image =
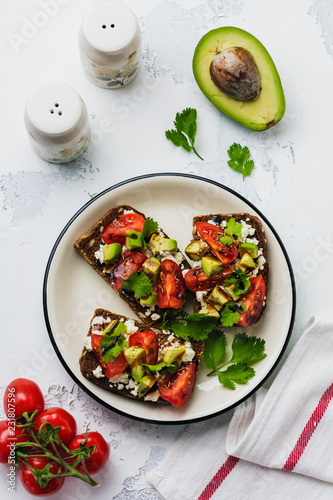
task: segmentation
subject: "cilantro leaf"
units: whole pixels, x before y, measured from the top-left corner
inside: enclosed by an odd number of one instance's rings
[[[155,233],[159,228],[159,224],[150,217],[147,217],[144,222],[143,228],[142,231],[142,235],[144,239],[148,240],[154,232]]]
[[[232,347],[233,354],[230,362],[235,363],[244,363],[251,364],[262,359],[266,357],[265,350],[265,340],[255,337],[248,336],[246,333],[240,333],[235,336],[233,340]]]
[[[237,324],[240,318],[240,313],[234,309],[235,303],[233,302],[229,302],[222,310],[220,316],[220,320],[223,327],[230,327]]]
[[[236,222],[235,218],[231,217],[227,222],[226,225],[225,230],[224,232],[234,238],[239,239],[241,238],[242,230],[242,225],[240,222]]]
[[[133,272],[127,279],[122,282],[121,288],[125,288],[127,290],[134,292],[135,297],[138,299],[145,296],[149,295],[153,290],[153,286],[148,276],[144,273]]]
[[[233,143],[228,150],[228,154],[231,159],[227,162],[229,167],[238,172],[242,173],[243,177],[243,181],[246,176],[250,175],[254,166],[254,161],[250,159],[250,149],[246,146],[243,147],[239,144]]]
[[[246,293],[250,287],[251,283],[250,284],[249,278],[240,268],[236,268],[231,274],[225,281],[224,284],[228,286],[233,286],[233,291],[232,289],[233,294],[237,297],[242,295]]]
[[[172,312],[168,318],[168,313],[165,313],[164,318],[163,328],[172,330],[175,334],[185,340],[190,338],[194,340],[205,340],[208,336],[216,324],[216,318],[211,316],[206,316],[202,314],[197,313],[193,313],[185,317],[177,317]]]
[[[213,330],[209,335],[205,342],[205,345],[203,355],[203,359],[208,368],[214,370],[219,362],[221,361],[225,355],[226,349],[226,338],[223,332],[218,330]]]
[[[239,363],[240,364],[234,364],[229,366],[226,370],[218,372],[218,378],[221,384],[225,385],[228,388],[234,390],[236,389],[235,383],[244,384],[255,375],[254,369],[248,365]]]
[[[154,376],[158,371],[162,376],[164,376],[173,373],[177,370],[178,366],[176,363],[170,363],[160,362],[159,364],[153,365],[143,364],[143,365],[146,369],[147,373]]]
[[[197,113],[196,109],[192,108],[185,108],[181,113],[177,112],[174,122],[175,129],[167,130],[165,133],[166,138],[172,142],[177,146],[181,146],[187,151],[193,150],[198,157],[202,160],[204,159],[199,155],[194,146],[197,130],[197,126],[196,121],[197,117]]]
[[[111,335],[105,335],[102,337],[100,347],[102,360],[105,362],[113,362],[121,353],[125,348],[127,346],[127,342],[125,336],[116,332]]]
[[[229,236],[223,236],[219,238],[220,242],[224,245],[229,246],[231,246],[233,242],[233,239]]]

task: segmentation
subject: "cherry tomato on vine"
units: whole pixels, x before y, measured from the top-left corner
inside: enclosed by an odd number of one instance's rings
[[[49,496],[59,492],[62,487],[64,483],[65,479],[64,477],[56,477],[51,479],[44,488],[37,484],[34,476],[32,472],[27,465],[23,463],[21,466],[20,474],[20,478],[23,485],[27,492],[32,495],[39,496]],[[45,466],[47,466],[49,462],[48,458],[42,456],[38,457],[28,457],[28,464],[32,467],[39,470],[43,470]],[[61,466],[56,462],[52,460],[50,467],[50,472],[53,474],[57,474]]]
[[[100,471],[106,464],[109,458],[110,454],[110,449],[108,444],[104,438],[101,434],[97,432],[89,431],[86,437],[86,432],[76,436],[71,442],[69,446],[70,450],[78,449],[81,443],[86,443],[86,447],[96,446],[95,452],[91,451],[90,457],[86,462],[85,460],[85,465],[89,474],[94,474]],[[78,464],[76,468],[79,472],[84,473],[84,470],[81,464]]]
[[[39,430],[43,424],[47,422],[54,427],[60,426],[59,435],[60,440],[67,446],[70,444],[71,440],[75,437],[77,430],[77,425],[75,420],[73,416],[68,412],[62,408],[56,407],[51,407],[38,414],[34,421],[34,426]]]
[[[176,407],[182,407],[188,400],[193,390],[195,382],[195,364],[193,361],[181,364],[176,372],[165,377],[158,385],[158,389],[161,397],[169,402]]]
[[[126,235],[128,231],[133,230],[140,232],[142,231],[145,219],[144,217],[136,213],[129,213],[120,216],[115,219],[104,227],[101,236],[103,240],[106,244],[117,242],[124,245],[126,240]]]
[[[208,243],[211,248],[213,252],[221,261],[225,265],[229,264],[230,262],[234,261],[238,254],[237,244],[233,241],[231,245],[224,245],[220,240],[221,237],[226,236],[224,232],[219,228],[213,224],[208,223],[204,222],[197,222],[196,226],[199,236]]]
[[[8,418],[13,419],[20,418],[24,412],[32,412],[36,410],[41,411],[44,409],[44,398],[41,390],[35,382],[31,380],[23,378],[18,378],[9,383],[4,392],[3,403],[4,410]]]
[[[0,420],[0,463],[8,463],[8,457],[11,449],[7,446],[11,443],[17,443],[22,442],[30,440],[29,439],[24,430],[15,426],[15,421]]]

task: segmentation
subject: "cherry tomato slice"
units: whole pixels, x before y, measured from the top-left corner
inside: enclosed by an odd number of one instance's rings
[[[226,268],[212,277],[208,277],[204,272],[200,266],[196,266],[198,267],[193,268],[186,273],[184,278],[186,287],[192,292],[203,291],[208,290],[212,288],[217,284],[222,284],[231,272],[231,268]]]
[[[160,274],[155,287],[157,295],[157,303],[160,308],[180,308],[184,301],[186,288],[185,287],[184,279],[180,268],[177,263],[169,259],[164,259],[161,264]]]
[[[158,337],[156,333],[151,331],[145,331],[141,332],[136,332],[129,337],[129,346],[138,346],[144,349],[146,354],[146,364],[153,365],[157,364],[158,350]]]
[[[238,254],[237,244],[234,242],[230,245],[225,245],[221,243],[220,238],[223,236],[227,236],[221,229],[214,225],[209,223],[203,222],[197,222],[196,226],[199,236],[208,243],[211,248],[213,252],[221,261],[225,265],[229,264],[235,260]]]
[[[247,309],[241,314],[239,319],[238,324],[243,327],[250,327],[255,321],[259,315],[261,311],[265,296],[266,292],[266,285],[263,278],[260,274],[259,276],[248,279],[251,283],[250,287],[245,297],[240,301]]]
[[[174,407],[182,407],[188,400],[193,390],[195,382],[195,364],[192,360],[191,362],[181,364],[176,372],[166,377],[159,383],[158,387],[160,395],[163,399],[169,401]]]
[[[126,237],[127,231],[134,230],[140,232],[142,231],[144,222],[145,221],[144,217],[136,213],[130,213],[119,216],[115,219],[104,227],[101,236],[103,240],[106,244],[117,242],[123,245],[125,244]]]
[[[100,433],[91,431],[86,434],[85,433],[75,436],[69,446],[70,450],[78,449],[81,443],[86,443],[86,447],[96,446],[95,452],[91,451],[89,459],[85,461],[85,465],[87,470],[90,474],[94,474],[100,471],[106,464],[109,458],[110,454],[110,449],[108,444]],[[85,472],[81,463],[80,463],[75,467],[78,471],[84,474]]]
[[[56,477],[50,480],[44,488],[43,488],[37,484],[33,473],[25,463],[21,463],[20,477],[21,481],[24,487],[31,495],[40,496],[49,496],[54,494],[58,492],[62,487],[65,481],[65,477]],[[46,457],[40,457],[37,456],[33,457],[29,457],[28,462],[30,466],[36,469],[41,470],[49,463],[49,459]],[[52,460],[49,471],[53,474],[57,474],[61,466],[56,462]]]
[[[112,378],[112,377],[121,373],[125,370],[127,366],[127,362],[125,357],[124,352],[121,352],[119,356],[115,358],[114,362],[103,362],[101,352],[100,350],[101,340],[103,336],[98,334],[92,334],[91,337],[92,348],[102,367],[103,372],[107,378]]]
[[[5,420],[0,420],[0,463],[8,463],[8,457],[11,452],[9,445],[20,442],[29,441],[30,439],[25,433],[24,429],[15,426],[15,421],[13,420],[9,421]],[[13,458],[11,456],[10,460]]]
[[[114,269],[113,273],[114,285],[114,290],[119,290],[121,287],[123,281],[129,277],[132,273],[140,270],[144,262],[147,258],[144,254],[137,252],[132,252],[126,249],[121,260]]]
[[[25,378],[18,378],[14,380],[6,387],[3,399],[3,404],[4,410],[8,418],[12,419],[13,417],[17,418],[21,417],[24,412],[34,412],[35,410],[42,411],[44,408],[44,398],[41,390],[37,384],[33,381]]]
[[[54,427],[61,426],[58,434],[61,441],[67,446],[70,444],[71,440],[75,437],[77,430],[77,426],[76,422],[74,418],[69,412],[62,408],[58,407],[52,407],[46,409],[42,412],[37,415],[34,421],[34,425],[37,429],[44,428],[46,421]]]

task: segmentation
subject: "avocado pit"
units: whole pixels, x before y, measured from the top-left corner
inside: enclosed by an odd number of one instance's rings
[[[216,86],[231,98],[242,101],[254,101],[259,97],[261,89],[261,79],[259,71],[255,61],[250,52],[242,47],[232,47],[217,54],[212,61],[210,65],[210,75],[212,80]]]

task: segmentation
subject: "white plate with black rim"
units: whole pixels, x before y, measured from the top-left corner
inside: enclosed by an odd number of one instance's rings
[[[286,349],[293,328],[296,300],[293,273],[286,250],[277,233],[263,214],[239,194],[220,184],[197,176],[171,173],[145,175],[130,179],[108,188],[83,206],[71,219],[58,237],[49,257],[44,277],[43,296],[44,315],[51,342],[61,362],[74,381],[89,395],[107,408],[126,416],[148,422],[168,424],[187,423],[203,420],[229,410],[239,404],[256,391],[273,372]],[[268,259],[270,267],[270,280],[265,314],[257,324],[245,332],[265,340],[267,357],[255,365],[256,375],[246,384],[237,386],[235,390],[230,390],[219,384],[217,377],[207,377],[208,371],[202,361],[194,391],[186,405],[182,408],[137,401],[105,391],[84,378],[80,373],[79,360],[94,308],[102,307],[116,313],[136,319],[134,314],[121,299],[84,260],[74,249],[73,244],[77,238],[83,234],[107,211],[121,204],[128,204],[156,220],[169,236],[177,240],[179,248],[183,250],[191,239],[192,231],[192,217],[205,214],[246,212],[261,218],[266,234]],[[232,336],[237,329],[232,329],[227,335]]]

